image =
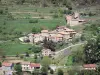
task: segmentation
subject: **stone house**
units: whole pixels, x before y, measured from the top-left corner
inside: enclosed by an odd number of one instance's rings
[[[43,49],[42,51],[42,55],[45,56],[51,56],[55,53],[49,49]]]

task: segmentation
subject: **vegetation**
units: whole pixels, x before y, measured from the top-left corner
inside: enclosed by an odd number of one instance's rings
[[[95,69],[97,70],[83,70],[80,71],[76,69],[73,69],[68,71],[68,75],[99,75],[100,73],[100,71],[98,71],[99,68]]]
[[[51,68],[50,70],[50,74],[54,74],[54,72]]]
[[[30,22],[28,23],[38,23],[38,19],[32,19],[28,21]]]
[[[60,69],[58,69],[58,71],[57,75],[64,75],[63,71]]]
[[[18,75],[22,75],[22,68],[20,63],[16,63],[18,64],[15,64],[14,68],[16,72]]]
[[[43,42],[43,46],[48,49],[51,49],[51,51],[55,51],[56,43],[51,40],[48,40],[46,37]]]
[[[44,57],[41,62],[42,66],[41,70],[43,75],[47,75],[48,74],[48,70],[49,66],[51,63],[51,59],[48,57]]]
[[[2,62],[0,62],[0,67],[2,67]]]
[[[21,53],[19,54],[23,53],[22,54],[28,51],[28,48],[32,47],[30,46],[32,45],[25,44],[21,44],[17,42],[6,42],[2,44],[0,44],[0,48],[3,50],[6,55],[16,55],[16,53]]]
[[[99,59],[100,61],[100,51],[99,53],[100,47],[100,35],[96,38],[90,39],[86,45],[84,50],[85,58],[85,63],[95,63],[100,62]]]

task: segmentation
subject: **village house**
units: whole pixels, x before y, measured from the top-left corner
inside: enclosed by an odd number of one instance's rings
[[[34,34],[34,37],[33,35],[34,41],[33,39],[34,43],[36,43],[40,42],[44,40],[44,37],[41,36],[41,34]]]
[[[54,42],[59,42],[63,40],[63,36],[60,34],[54,34],[56,35],[51,35],[49,36],[49,40],[52,40]]]
[[[6,75],[13,75],[13,63],[5,62],[3,62],[2,65],[2,70],[5,74]]]
[[[21,62],[22,70],[23,71],[30,71],[31,67],[30,69],[30,62]]]
[[[47,37],[49,36],[49,31],[47,30],[42,30],[41,33],[42,36]]]
[[[62,31],[57,33],[62,35],[64,39],[69,39],[70,37],[70,33],[64,32],[66,31]]]
[[[35,68],[36,69],[40,69],[41,67],[42,66],[38,63],[30,63],[30,72],[33,72]]]
[[[96,70],[97,65],[95,64],[86,64],[82,66],[84,67],[83,68],[86,70]]]
[[[73,38],[74,36],[75,38],[76,32],[72,29],[70,29],[65,26],[58,26],[55,30],[51,31],[46,30],[42,30],[41,33],[35,34],[31,34],[33,33],[28,34],[28,36],[26,37],[22,37],[18,39],[23,42],[30,40],[29,41],[31,44],[36,43],[43,42],[43,41],[46,37],[48,40],[52,40],[54,42],[60,42],[64,40],[68,41],[69,40]]]
[[[66,26],[59,26],[61,27],[57,27],[56,31],[57,29],[58,33],[63,35],[64,39],[69,39],[75,36],[76,34],[75,30],[67,28]]]
[[[53,56],[54,54],[54,52],[49,49],[43,49],[42,51],[42,55],[45,56]]]
[[[12,71],[13,67],[13,64],[8,62],[3,62],[2,65],[2,70],[5,71]]]
[[[82,24],[86,21],[85,20],[80,18],[80,14],[77,12],[75,12],[74,15],[67,15],[66,18],[67,24],[71,26],[74,26]]]
[[[34,63],[26,62],[21,62],[22,70],[23,71],[28,71],[33,72],[35,68],[36,69],[40,69],[41,67],[42,66],[38,63]]]

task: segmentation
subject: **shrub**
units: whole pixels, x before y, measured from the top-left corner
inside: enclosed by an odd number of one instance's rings
[[[42,48],[40,47],[32,47],[32,51],[35,53],[37,53],[41,52]]]
[[[64,75],[63,71],[60,69],[58,69],[58,74],[56,75]]]
[[[0,14],[3,14],[3,10],[0,10]]]
[[[30,22],[28,23],[38,23],[38,19],[32,19],[28,21]]]
[[[0,67],[2,67],[2,63],[0,61]]]
[[[54,74],[54,72],[51,68],[50,70],[50,74]]]
[[[37,33],[41,32],[42,29],[40,28],[33,27],[32,30],[33,33]]]

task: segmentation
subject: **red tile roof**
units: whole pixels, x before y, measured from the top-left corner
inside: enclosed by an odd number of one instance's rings
[[[96,68],[96,64],[86,64],[82,66],[85,68]]]
[[[40,64],[38,63],[31,63],[30,66],[33,67],[40,67]]]
[[[3,61],[2,66],[4,66],[8,67],[12,66],[12,63],[4,62]]]

